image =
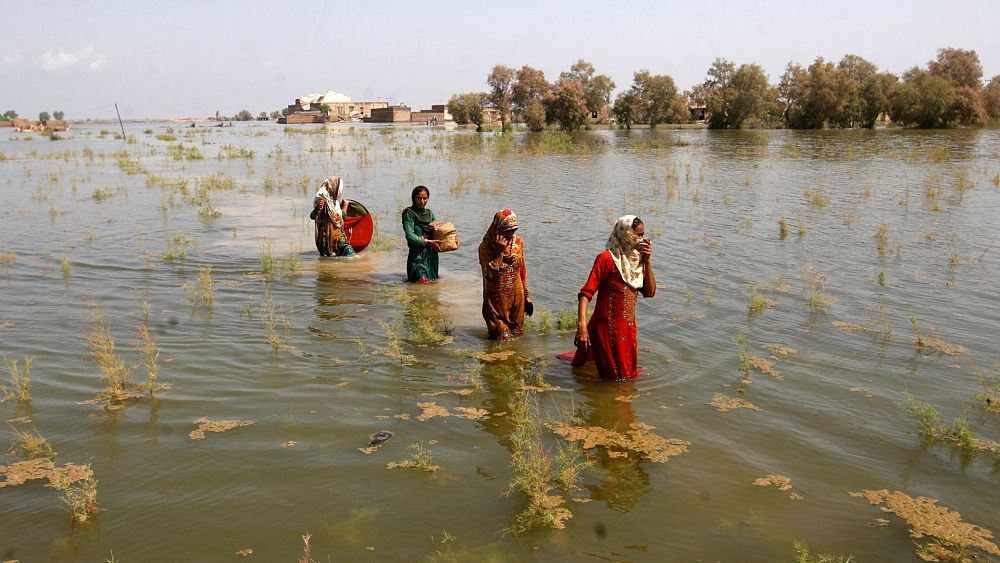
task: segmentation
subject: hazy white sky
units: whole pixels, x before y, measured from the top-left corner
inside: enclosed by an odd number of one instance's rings
[[[789,61],[809,64],[817,55],[838,61],[846,52],[860,55],[895,73],[931,60],[941,46],[977,50],[987,79],[1000,73],[1000,2],[983,0],[912,1],[732,1],[712,2],[548,0],[395,2],[243,1],[3,1],[4,31],[0,35],[0,112],[12,109],[29,118],[41,111],[64,110],[68,118],[111,118],[117,101],[125,118],[230,115],[244,108],[253,112],[278,110],[303,93],[336,89],[357,100],[384,99],[422,107],[446,101],[452,93],[485,89],[485,76],[495,63],[536,66],[552,80],[579,58],[587,59],[624,89],[630,84],[633,71],[643,68],[673,76],[681,90],[701,81],[714,57],[761,64],[775,82]]]

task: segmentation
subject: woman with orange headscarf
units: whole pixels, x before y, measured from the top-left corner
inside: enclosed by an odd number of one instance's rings
[[[575,342],[577,349],[571,362],[575,368],[593,359],[601,379],[612,380],[633,379],[639,375],[637,355],[637,330],[635,320],[635,307],[639,293],[647,298],[655,296],[656,284],[650,261],[652,249],[651,242],[643,237],[645,231],[643,222],[637,217],[629,215],[617,219],[604,251],[597,256],[588,279],[578,294],[578,327]],[[597,293],[594,313],[589,322],[586,318],[589,302]]]
[[[523,249],[523,239],[515,234],[518,227],[516,214],[509,209],[505,209],[496,213],[479,247],[479,258],[483,276],[483,305],[482,312],[491,339],[507,340],[523,334],[524,317],[526,312],[531,315],[533,308],[529,295]]]
[[[355,252],[347,239],[344,229],[344,215],[350,202],[343,197],[342,181],[339,176],[330,176],[323,183],[317,192],[310,218],[315,221],[315,242],[318,250],[322,256],[354,256]]]

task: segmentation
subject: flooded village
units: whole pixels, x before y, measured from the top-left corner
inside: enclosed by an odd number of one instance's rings
[[[117,100],[94,78],[115,61],[98,47],[63,53],[0,50],[0,65],[37,65],[39,74],[94,88],[79,103],[14,97],[0,105],[0,380],[0,561],[757,561],[820,562],[999,561],[1000,359],[997,354],[1000,184],[1000,71],[981,41],[907,54],[908,70],[856,55],[789,63],[778,73],[753,61],[707,60],[695,80],[679,76],[683,57],[613,66],[608,58],[526,61],[508,67],[497,54],[422,68],[421,80],[399,81],[324,61],[322,38],[299,75],[281,42],[259,52],[243,41],[265,78],[238,84],[218,65],[228,106],[183,88]],[[347,24],[337,22],[338,58],[372,68]],[[612,361],[601,364],[601,322],[614,339]],[[615,42],[636,40],[614,19]],[[414,27],[420,48],[440,47]],[[156,61],[155,71],[174,81],[168,62]]]

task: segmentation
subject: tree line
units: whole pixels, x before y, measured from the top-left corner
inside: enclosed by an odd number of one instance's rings
[[[849,53],[836,63],[818,57],[808,66],[790,62],[776,85],[772,84],[760,64],[740,64],[719,57],[709,68],[704,81],[680,93],[672,77],[643,70],[634,73],[632,85],[612,98],[616,85],[608,75],[597,74],[593,64],[581,59],[550,83],[541,70],[526,65],[517,70],[498,63],[486,77],[487,91],[454,94],[447,107],[458,124],[475,124],[480,131],[489,111],[495,112],[503,130],[509,130],[513,121],[523,122],[533,132],[553,126],[572,131],[591,123],[614,123],[628,129],[634,124],[650,125],[689,123],[702,116],[709,128],[780,127],[803,129],[832,128],[873,128],[881,119],[903,126],[930,128],[981,126],[1000,117],[1000,74],[983,85],[983,70],[976,51],[944,47],[923,68],[916,66],[899,75],[879,70],[873,62]]]
[[[60,121],[64,119],[64,112],[60,111],[53,111],[51,115],[46,111],[41,111],[38,117],[38,121],[45,122],[54,119]],[[6,110],[0,117],[0,119],[7,120],[13,120],[18,118],[19,114],[14,110]]]

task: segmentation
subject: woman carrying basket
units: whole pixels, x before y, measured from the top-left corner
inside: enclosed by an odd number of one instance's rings
[[[433,230],[431,224],[435,219],[433,212],[427,208],[429,197],[429,191],[426,186],[418,185],[411,192],[411,206],[404,209],[402,213],[402,224],[409,250],[407,260],[407,280],[412,283],[429,283],[438,278],[438,254],[440,250],[439,241],[433,238]]]

